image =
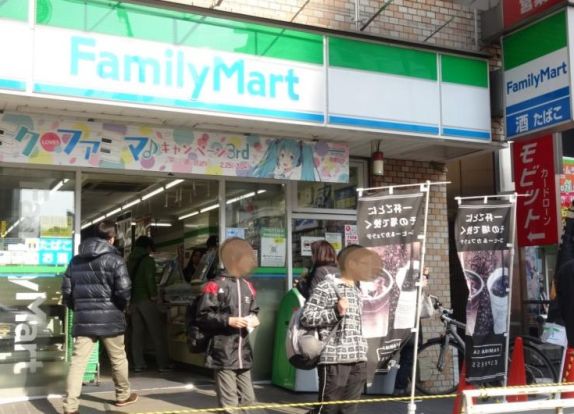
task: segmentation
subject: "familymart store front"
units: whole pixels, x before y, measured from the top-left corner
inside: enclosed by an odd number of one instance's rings
[[[117,221],[122,234],[120,248],[126,256],[136,235],[151,234],[158,246],[157,262],[179,267],[183,276],[157,275],[175,303],[166,307],[166,335],[172,361],[192,364],[202,364],[184,350],[182,321],[186,290],[185,271],[195,250],[204,250],[208,236],[240,236],[250,241],[257,252],[258,267],[254,277],[262,310],[262,324],[253,339],[256,357],[255,378],[270,378],[276,307],[303,267],[310,266],[309,243],[322,237],[339,249],[356,241],[356,188],[368,186],[368,161],[372,143],[382,142],[387,158],[442,162],[481,151],[491,151],[488,70],[486,59],[374,42],[366,40],[201,14],[190,9],[157,9],[131,2],[48,0],[29,1],[7,0],[0,5],[0,38],[13,40],[0,43],[0,84],[0,180],[0,293],[0,398],[62,392],[69,342],[66,311],[60,304],[61,275],[82,238],[88,236],[91,227],[106,218]]]

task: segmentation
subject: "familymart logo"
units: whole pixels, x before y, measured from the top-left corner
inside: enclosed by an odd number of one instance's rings
[[[96,38],[85,36],[72,36],[70,40],[70,75],[75,76],[86,75],[107,81],[131,83],[146,86],[181,89],[189,88],[189,95],[192,100],[202,100],[207,95],[219,94],[228,95],[240,95],[295,102],[300,101],[299,88],[300,79],[295,69],[287,67],[281,70],[264,68],[259,65],[258,70],[248,70],[248,64],[243,57],[213,56],[206,60],[204,56],[198,56],[203,52],[198,49],[193,50],[167,46],[162,53],[148,54],[141,54],[130,51],[125,52],[119,46],[115,51],[100,44]]]
[[[549,66],[542,68],[538,71],[527,74],[524,78],[517,80],[511,80],[506,83],[506,89],[507,95],[529,89],[533,87],[536,89],[544,84],[545,82],[568,74],[568,68],[567,63],[563,61],[560,65],[554,66]]]

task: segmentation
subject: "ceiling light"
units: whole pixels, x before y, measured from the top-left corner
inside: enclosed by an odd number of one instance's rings
[[[56,192],[60,190],[69,180],[70,179],[64,179],[60,181],[49,191],[53,192]]]
[[[81,226],[81,230],[83,230],[91,226],[92,224],[92,222],[89,222],[85,223]]]
[[[118,213],[122,210],[121,206],[120,208],[118,208],[106,214],[106,217],[109,217],[114,215]]]
[[[164,187],[161,187],[157,189],[143,196],[142,196],[141,200],[143,201],[155,196],[156,195],[161,193],[165,190]]]
[[[172,227],[172,224],[170,223],[151,223],[150,226],[153,227]]]
[[[254,192],[249,192],[251,193],[247,193],[241,196],[240,196],[227,200],[226,204],[231,204],[241,200],[255,196],[257,194]]]
[[[216,205],[209,206],[200,210],[200,213],[208,212],[209,211],[219,208],[219,204],[214,204]]]
[[[268,191],[264,189],[260,190],[258,190],[257,193],[258,195],[264,193]]]
[[[198,211],[196,211],[191,213],[178,217],[178,220],[183,220],[194,216],[200,214],[200,212]]]
[[[122,209],[126,209],[135,205],[139,204],[142,200],[139,198],[129,203],[125,204],[122,208]]]
[[[165,189],[169,189],[177,185],[178,185],[184,181],[183,179],[175,179],[177,180],[172,181],[165,186]]]
[[[104,220],[106,217],[107,216],[103,215],[102,216],[98,218],[93,220],[92,224],[95,224],[99,222]]]

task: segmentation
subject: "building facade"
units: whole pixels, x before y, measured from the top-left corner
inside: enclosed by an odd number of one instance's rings
[[[0,5],[0,35],[15,41],[0,44],[4,59],[0,69],[0,182],[7,195],[0,204],[1,278],[4,305],[2,379],[0,396],[40,395],[61,390],[67,355],[67,316],[58,299],[60,275],[84,233],[104,218],[113,218],[124,228],[126,253],[135,234],[152,234],[168,263],[171,256],[183,269],[192,251],[202,246],[209,235],[246,237],[257,249],[259,267],[255,276],[265,316],[254,343],[257,359],[256,378],[269,379],[275,314],[279,300],[309,262],[307,243],[323,237],[340,247],[354,240],[352,227],[356,224],[356,188],[447,180],[447,164],[473,155],[490,153],[502,148],[499,119],[491,119],[489,69],[499,64],[495,47],[480,47],[480,13],[453,1],[306,1],[232,1],[200,2],[172,1],[80,2],[64,0],[7,0]],[[448,306],[450,290],[447,186],[431,191],[426,264],[431,270],[431,287]],[[169,310],[172,357],[183,362],[201,363],[177,352],[181,345],[181,309]],[[370,156],[377,148],[385,153],[384,175],[371,175]],[[425,324],[425,335],[432,336],[440,327],[432,321]]]

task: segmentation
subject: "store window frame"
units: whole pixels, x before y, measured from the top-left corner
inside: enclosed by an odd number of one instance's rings
[[[345,215],[357,215],[357,209],[341,209],[329,208],[307,207],[299,207],[298,192],[300,182],[293,182],[289,184],[293,187],[291,195],[290,203],[293,208],[294,213],[334,214]],[[368,182],[368,162],[364,159],[353,158],[349,160],[349,167],[355,167],[359,169],[357,188],[364,188]]]

